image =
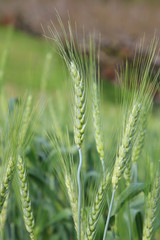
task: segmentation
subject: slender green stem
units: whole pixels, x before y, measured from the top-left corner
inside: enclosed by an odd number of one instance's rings
[[[102,160],[102,165],[103,175],[105,172],[105,168],[104,161],[104,157]]]
[[[77,174],[78,191],[78,240],[81,240],[81,204],[82,200],[81,185],[81,176],[82,160],[82,152],[80,147],[79,150],[79,164]]]
[[[115,194],[116,190],[114,189],[113,189],[111,201],[108,214],[106,223],[103,237],[103,240],[106,240],[108,227],[109,225],[110,218],[113,205]]]
[[[133,168],[133,172],[132,179],[133,177],[133,182],[137,182],[137,163],[133,163],[133,167],[132,170]]]

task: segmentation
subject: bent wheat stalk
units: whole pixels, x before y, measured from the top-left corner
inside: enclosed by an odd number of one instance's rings
[[[75,142],[77,146],[79,153],[79,162],[77,174],[78,194],[78,239],[80,240],[81,238],[81,206],[82,202],[81,183],[81,178],[82,158],[82,154],[81,147],[83,140],[84,136],[85,124],[85,96],[83,79],[83,75],[81,74],[80,73],[77,67],[74,62],[71,62],[70,67],[70,72],[74,83],[75,99],[74,119],[74,136]]]

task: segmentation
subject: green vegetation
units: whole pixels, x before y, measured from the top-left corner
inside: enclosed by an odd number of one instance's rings
[[[23,33],[6,29],[0,29],[0,50],[2,54],[0,60],[1,79],[0,104],[1,111],[0,122],[0,239],[44,239],[53,240],[84,239],[88,240],[97,239],[122,239],[126,240],[131,239],[144,240],[159,239],[160,198],[159,194],[160,182],[159,168],[160,150],[160,130],[159,126],[160,108],[153,105],[154,92],[158,87],[159,72],[152,76],[152,62],[157,50],[156,40],[154,39],[148,49],[150,55],[143,60],[140,53],[137,63],[127,64],[119,75],[120,85],[116,87],[117,96],[113,85],[107,82],[103,84],[103,99],[101,95],[101,84],[98,64],[99,54],[92,38],[89,42],[90,49],[88,55],[84,52],[77,52],[78,40],[74,42],[70,26],[69,25],[70,42],[65,35],[66,49],[57,33],[52,31],[53,26],[48,28],[50,36],[54,39],[50,43],[45,40],[31,37]],[[115,97],[120,97],[120,101],[115,101]],[[28,88],[30,93],[23,94]],[[60,22],[64,34],[63,24]]]
[[[0,33],[0,52],[3,53],[3,51],[7,50],[7,59],[5,68],[5,72],[4,79],[6,84],[10,87],[17,88],[17,86],[22,90],[29,88],[36,89],[40,88],[40,85],[45,57],[48,52],[52,52],[52,67],[49,74],[48,78],[47,88],[50,89],[58,88],[62,87],[64,80],[64,71],[62,67],[61,68],[62,63],[55,49],[52,45],[45,40],[45,37],[41,39],[34,37],[18,31],[14,31],[11,29],[2,28],[1,26]]]

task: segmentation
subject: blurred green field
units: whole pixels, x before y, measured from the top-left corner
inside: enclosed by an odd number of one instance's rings
[[[0,64],[2,61],[2,55],[4,51],[7,51],[7,57],[5,66],[4,71],[4,78],[3,76],[4,83],[8,88],[10,90],[19,90],[23,91],[27,89],[26,88],[39,91],[40,87],[43,69],[45,62],[45,57],[48,52],[52,54],[51,66],[48,77],[47,82],[47,91],[51,93],[54,89],[60,89],[67,86],[67,81],[66,83],[67,76],[67,72],[64,64],[61,58],[58,54],[55,47],[53,42],[50,40],[49,42],[45,36],[39,37],[32,36],[24,32],[1,26],[0,29],[0,54],[1,52]],[[114,101],[115,97],[113,87],[109,82],[105,81],[103,85],[104,85],[104,92],[105,90],[104,98]]]
[[[46,54],[51,51],[52,55],[52,59],[50,72],[48,80],[47,87],[50,90],[57,88],[61,88],[64,82],[64,76],[63,67],[61,67],[62,63],[52,44],[47,41],[45,37],[37,38],[20,31],[11,29],[10,28],[0,27],[0,51],[2,56],[3,51],[7,50],[7,56],[4,77],[5,83],[10,89],[15,88],[23,90],[27,88],[32,89],[38,90],[40,87],[41,78]]]

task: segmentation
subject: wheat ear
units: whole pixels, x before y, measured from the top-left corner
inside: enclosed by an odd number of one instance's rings
[[[104,240],[106,239],[109,222],[113,204],[116,190],[118,188],[118,184],[120,180],[121,179],[126,166],[128,163],[133,145],[134,140],[134,136],[137,128],[137,123],[141,108],[141,104],[137,103],[134,103],[127,123],[123,138],[122,139],[122,143],[119,149],[118,154],[116,158],[114,169],[113,171],[112,182],[113,189],[112,196],[107,219],[104,232],[103,239]]]
[[[9,159],[9,160],[7,169],[3,180],[2,181],[0,191],[0,214],[2,210],[2,209],[8,193],[11,182],[13,177],[14,169],[14,162],[12,158]]]
[[[32,100],[32,96],[30,95],[27,97],[26,104],[23,116],[21,129],[20,132],[19,147],[21,147],[24,141],[27,131],[29,123],[31,111]]]
[[[74,115],[74,136],[75,142],[78,148],[79,154],[79,164],[77,173],[78,193],[78,239],[80,240],[81,238],[81,204],[82,200],[81,185],[81,176],[82,158],[82,154],[81,147],[83,140],[84,136],[85,124],[85,98],[84,83],[83,74],[81,73],[80,72],[74,62],[71,62],[70,65],[70,70],[71,76],[73,80],[74,84],[74,93],[75,98]]]
[[[133,147],[132,156],[132,162],[135,163],[136,163],[139,158],[139,157],[141,153],[141,151],[143,147],[145,137],[147,122],[147,117],[145,113],[143,117],[142,116],[141,127],[139,133],[136,139],[136,141]]]
[[[18,155],[17,167],[18,173],[19,185],[21,200],[22,207],[24,220],[26,228],[30,235],[30,237],[32,240],[36,239],[34,237],[34,221],[33,214],[31,206],[31,202],[29,194],[29,190],[27,181],[26,172],[25,166],[21,157],[19,156]]]
[[[78,202],[77,197],[76,199],[75,191],[72,180],[71,179],[70,174],[69,176],[66,172],[65,179],[65,184],[67,189],[68,195],[69,198],[72,211],[73,218],[76,232],[78,232],[77,216]]]
[[[2,210],[0,216],[0,225],[2,231],[4,229],[7,216],[7,211],[8,201],[9,193],[7,193],[6,199],[5,199]]]
[[[143,230],[143,240],[151,240],[152,238],[153,228],[156,216],[157,207],[159,199],[160,183],[160,181],[159,170],[158,173],[154,181],[153,186],[151,191],[148,195],[147,201],[147,205],[145,219]]]
[[[102,134],[101,127],[101,120],[100,116],[99,103],[97,90],[97,86],[95,82],[93,84],[93,105],[92,109],[93,115],[93,121],[95,137],[96,144],[97,150],[99,154],[102,166],[103,171],[103,173],[105,169],[104,162],[104,147]]]
[[[117,189],[119,180],[120,180],[122,176],[129,158],[133,146],[134,138],[137,127],[137,123],[141,108],[141,104],[135,103],[133,106],[132,111],[129,117],[129,118],[125,131],[124,135],[122,139],[122,143],[119,149],[118,155],[117,155],[115,164],[113,172],[112,181],[113,189]]]
[[[145,137],[147,122],[147,114],[146,109],[142,109],[142,113],[141,114],[139,123],[140,127],[138,132],[137,133],[136,139],[133,146],[132,152],[131,161],[129,161],[126,168],[125,169],[124,173],[124,177],[126,181],[127,187],[130,183],[131,177],[132,165],[133,163],[133,167],[134,173],[132,174],[136,175],[133,177],[137,178],[136,167],[137,160],[139,159],[141,152],[141,151],[143,147]]]
[[[128,161],[124,172],[124,178],[126,181],[126,185],[129,186],[131,181],[131,177],[132,165],[132,161]]]
[[[81,148],[82,142],[83,142],[85,126],[85,99],[84,82],[83,77],[82,75],[76,66],[74,62],[71,62],[70,67],[70,71],[72,79],[73,79],[74,85],[75,94],[74,95],[75,99],[74,114],[74,136],[75,142],[78,148]]]
[[[95,200],[93,203],[89,217],[87,225],[87,228],[85,236],[85,240],[93,240],[95,236],[96,232],[96,227],[98,223],[98,221],[102,207],[105,193],[106,193],[106,189],[108,185],[109,181],[109,174],[106,174],[108,175],[104,178],[102,180],[99,187],[96,195]]]
[[[133,178],[135,182],[137,179],[137,162],[141,155],[142,149],[144,144],[146,131],[147,125],[147,115],[146,111],[144,111],[143,116],[141,118],[141,127],[140,129],[134,145],[133,147],[132,154],[133,173]]]

